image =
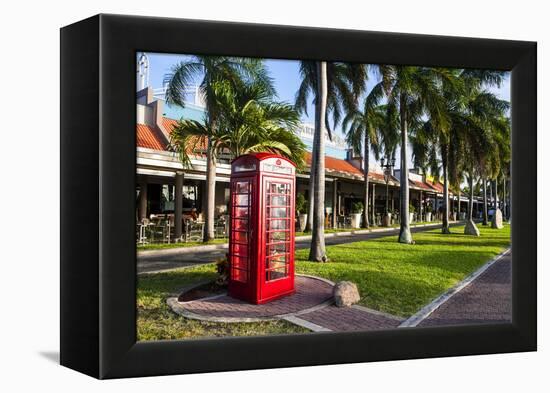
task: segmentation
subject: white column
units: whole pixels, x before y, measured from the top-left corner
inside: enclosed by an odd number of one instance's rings
[[[184,174],[183,172],[176,172],[175,181],[175,189],[174,212],[174,234],[176,243],[181,237],[182,235],[182,193]]]

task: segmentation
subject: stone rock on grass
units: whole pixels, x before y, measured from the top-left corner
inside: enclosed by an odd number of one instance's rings
[[[348,281],[341,281],[334,286],[333,293],[335,300],[336,306],[341,307],[349,307],[359,301],[360,297],[358,289],[355,283]]]
[[[498,208],[497,208],[493,215],[492,221],[491,223],[491,227],[495,229],[502,229],[503,227],[503,219],[501,210]]]
[[[468,235],[479,236],[480,236],[480,234],[479,230],[475,224],[472,220],[468,220],[466,223],[464,230],[464,234]]]

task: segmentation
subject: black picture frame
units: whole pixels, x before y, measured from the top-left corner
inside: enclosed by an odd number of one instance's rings
[[[61,28],[61,364],[97,378],[109,378],[344,363],[528,351],[536,351],[536,106],[536,43],[498,40],[248,24],[113,15],[99,15]],[[354,62],[511,70],[512,129],[513,271],[513,318],[511,324],[426,328],[407,328],[370,332],[336,333],[315,333],[300,335],[219,338],[183,341],[136,342],[136,251],[134,235],[135,208],[136,122],[136,51],[171,53],[193,53],[288,59],[318,59]]]

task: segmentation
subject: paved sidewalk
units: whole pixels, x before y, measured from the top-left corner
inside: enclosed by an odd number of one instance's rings
[[[300,315],[299,318],[306,321],[331,331],[345,332],[346,331],[363,331],[396,328],[402,321],[400,318],[370,310],[360,306],[344,307],[342,308],[333,305],[305,314]]]
[[[150,253],[138,253],[137,262],[137,267],[138,273],[144,273],[168,270],[176,268],[193,266],[199,264],[203,264],[212,262],[225,256],[227,252],[227,248],[214,248],[203,245],[204,249],[195,251],[190,251],[183,248],[178,252],[173,249],[168,250],[164,253],[160,252]],[[392,228],[377,232],[363,233],[357,233],[350,235],[343,235],[339,234],[325,238],[326,245],[342,244],[361,241],[399,234],[399,228]],[[296,249],[310,248],[310,237],[298,237],[296,240]],[[427,226],[411,227],[411,233],[419,232],[431,230],[438,228],[441,224],[434,226]],[[463,223],[451,223],[451,226],[461,225]]]
[[[492,323],[506,323],[512,320],[512,301],[511,296],[512,292],[511,277],[511,252],[496,262],[466,287],[454,295],[419,324],[418,326],[435,326]]]

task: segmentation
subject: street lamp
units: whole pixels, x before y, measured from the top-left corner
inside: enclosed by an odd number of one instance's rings
[[[389,202],[388,193],[389,185],[389,181],[391,178],[394,166],[395,166],[395,158],[391,158],[387,157],[387,162],[383,156],[381,159],[381,167],[384,171],[384,178],[386,185],[386,203],[385,214],[383,222],[383,226],[390,226],[390,218],[388,202]]]

